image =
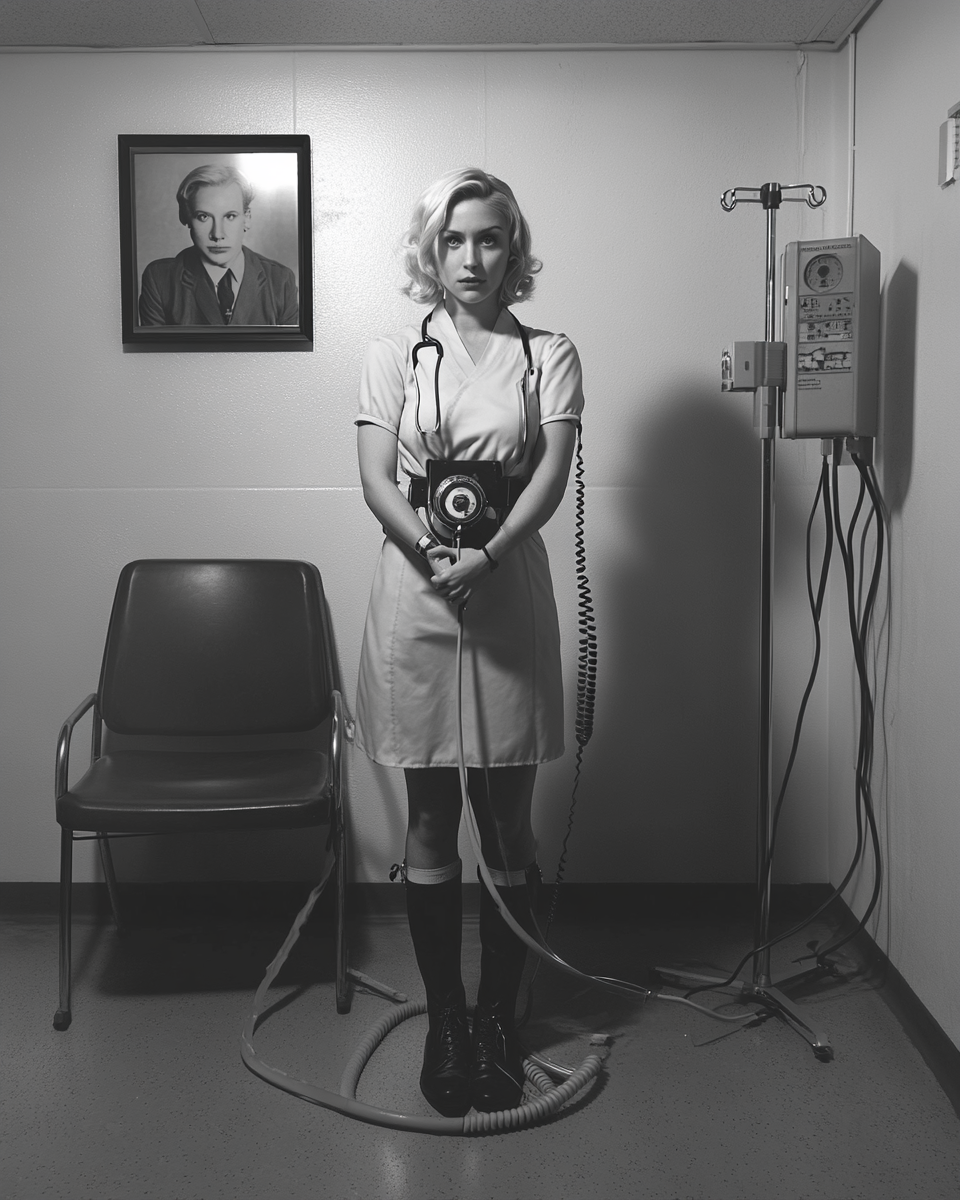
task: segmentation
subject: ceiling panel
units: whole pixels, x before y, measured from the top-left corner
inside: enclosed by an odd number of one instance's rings
[[[345,45],[692,44],[837,44],[878,0],[593,0],[484,0],[271,0],[54,0],[0,0],[0,46],[50,46],[169,47],[201,44],[234,45]]]
[[[472,0],[417,0],[413,4],[390,0],[280,0],[272,5],[266,26],[261,0],[198,0],[217,42],[254,42],[260,39],[275,43],[300,44],[343,43],[481,44],[502,43],[665,43],[715,41],[740,42],[805,42],[810,32],[837,19],[839,9],[863,7],[862,0],[626,0],[603,0],[589,5],[580,0]]]
[[[211,40],[194,0],[51,0],[0,0],[0,46],[121,46],[138,47],[191,45]]]

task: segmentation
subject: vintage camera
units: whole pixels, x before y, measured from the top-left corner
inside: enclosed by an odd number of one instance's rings
[[[411,505],[417,509],[425,509],[434,532],[441,540],[451,545],[456,541],[458,530],[461,546],[480,548],[491,538],[527,483],[526,479],[503,475],[503,464],[494,460],[427,460],[427,476],[411,478],[408,495]]]
[[[436,533],[445,541],[454,541],[459,529],[460,545],[480,548],[493,536],[499,526],[496,509],[505,506],[503,470],[501,462],[492,460],[428,460],[427,465],[427,508]]]

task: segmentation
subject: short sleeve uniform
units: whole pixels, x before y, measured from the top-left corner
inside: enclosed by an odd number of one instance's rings
[[[502,462],[505,474],[528,478],[540,426],[555,421],[579,422],[583,401],[580,364],[576,349],[565,335],[527,329],[534,372],[523,389],[526,359],[513,315],[503,310],[480,360],[474,365],[442,303],[430,316],[429,334],[443,345],[438,374],[435,349],[419,350],[415,375],[411,352],[422,336],[418,325],[371,342],[362,367],[359,422],[370,422],[397,433],[401,484],[405,493],[408,476],[424,476],[429,459],[493,459]],[[558,621],[546,551],[539,533],[516,545],[473,593],[464,613],[463,716],[465,758],[468,766],[524,765],[549,761],[563,754],[563,706]],[[457,609],[432,589],[429,564],[412,549],[386,537],[376,571],[364,631],[356,706],[357,742],[375,762],[398,767],[456,766]]]

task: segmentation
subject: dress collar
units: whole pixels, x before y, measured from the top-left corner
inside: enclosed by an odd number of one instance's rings
[[[466,378],[482,367],[503,348],[503,338],[507,338],[519,340],[515,322],[508,309],[501,309],[494,328],[479,360],[475,364],[463,343],[452,319],[442,301],[433,309],[428,326],[428,331],[442,342],[446,353],[454,360],[460,373]]]

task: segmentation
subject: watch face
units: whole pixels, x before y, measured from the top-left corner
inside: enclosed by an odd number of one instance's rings
[[[841,261],[837,256],[830,254],[821,254],[812,259],[807,265],[804,271],[804,281],[810,289],[819,292],[832,290],[841,282],[843,271]]]

